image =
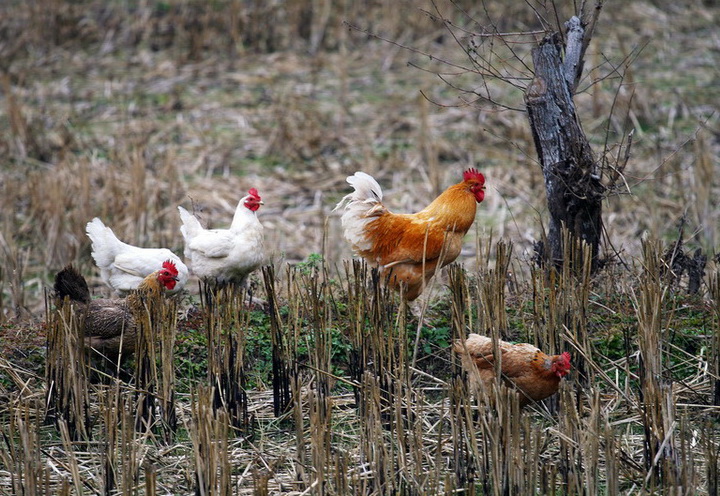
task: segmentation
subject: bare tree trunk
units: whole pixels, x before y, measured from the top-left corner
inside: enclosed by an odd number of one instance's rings
[[[563,265],[563,227],[567,228],[572,237],[581,239],[590,246],[593,271],[597,266],[602,227],[602,197],[605,189],[601,182],[599,168],[577,117],[572,97],[583,66],[583,55],[589,41],[578,18],[574,16],[566,25],[568,31],[564,62],[562,57],[563,47],[560,35],[556,33],[547,36],[532,52],[535,76],[525,93],[525,100],[532,133],[544,175],[550,218],[547,244],[544,248],[543,259],[550,258],[555,265]]]

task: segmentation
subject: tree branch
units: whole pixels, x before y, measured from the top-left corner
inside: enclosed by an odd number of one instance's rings
[[[571,94],[574,94],[582,73],[583,65],[582,55],[583,49],[583,41],[585,32],[578,17],[574,16],[564,24],[567,32],[566,38],[565,57],[563,64],[564,68],[564,74]]]

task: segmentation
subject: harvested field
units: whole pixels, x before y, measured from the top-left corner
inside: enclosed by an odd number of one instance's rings
[[[632,2],[602,7],[575,103],[606,180],[613,183],[604,204],[603,268],[591,276],[584,267],[550,274],[533,263],[533,247],[547,223],[544,183],[523,103],[533,45],[573,13],[571,4],[540,6],[499,2],[332,2],[306,1],[8,1],[0,9],[0,461],[0,494],[717,494],[720,446],[720,274],[717,263],[720,136],[718,7],[712,2]],[[95,296],[110,296],[93,263],[84,224],[97,215],[124,241],[139,246],[165,246],[182,255],[178,204],[195,213],[207,227],[228,227],[238,201],[253,186],[262,194],[267,266],[253,274],[249,290],[267,304],[248,307],[246,292],[226,292],[220,305],[209,307],[194,276],[177,302],[176,320],[164,320],[145,384],[133,379],[90,382],[77,334],[79,316],[57,310],[49,293],[55,273],[71,262],[86,276]],[[345,177],[362,169],[381,183],[388,207],[398,212],[418,212],[470,167],[478,167],[487,178],[487,191],[457,263],[443,270],[412,309],[382,287],[344,242],[335,205],[349,190]],[[471,332],[536,344],[548,353],[571,352],[573,368],[554,398],[519,411],[516,398],[503,388],[482,399],[471,393],[450,344]],[[467,68],[487,55],[507,81],[485,79]],[[699,249],[708,263],[693,283],[688,271]],[[511,33],[505,46],[487,32]],[[140,401],[152,406],[138,423]]]

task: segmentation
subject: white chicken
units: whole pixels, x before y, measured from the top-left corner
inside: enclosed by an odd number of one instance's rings
[[[239,202],[229,229],[204,229],[196,217],[180,206],[178,207],[182,222],[181,230],[185,243],[184,253],[190,264],[192,272],[198,277],[214,285],[243,285],[249,274],[261,266],[264,261],[263,228],[255,213],[263,203],[256,188],[251,188]]]
[[[166,248],[142,248],[130,245],[119,240],[111,229],[96,217],[86,225],[86,232],[92,243],[92,256],[100,271],[101,277],[104,282],[122,296],[137,288],[146,276],[152,273],[166,261],[171,261],[177,269],[177,283],[172,291],[168,291],[169,294],[177,293],[184,287],[188,279],[189,272],[187,267],[176,254]]]

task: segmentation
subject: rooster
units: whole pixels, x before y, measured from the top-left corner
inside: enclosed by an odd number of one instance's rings
[[[181,231],[185,244],[184,255],[190,262],[192,273],[212,285],[221,285],[231,284],[240,286],[244,284],[249,274],[261,266],[264,260],[263,235],[263,227],[255,214],[263,203],[256,188],[251,188],[239,202],[229,229],[204,229],[196,217],[180,206],[178,207],[182,222]]]
[[[551,356],[547,355],[534,346],[526,343],[515,344],[499,341],[498,345],[501,355],[501,372],[504,383],[518,391],[520,406],[522,407],[532,402],[538,402],[556,393],[562,379],[570,370],[570,354],[566,352]],[[459,341],[454,343],[453,350],[461,356],[462,366],[468,372],[471,383],[476,387],[480,381],[487,387],[496,380],[494,365],[493,344],[491,338],[471,333],[465,342]]]
[[[83,276],[71,264],[56,274],[54,286],[55,296],[62,302],[66,297],[77,304],[84,317],[84,326],[85,346],[96,351],[114,362],[121,353],[125,358],[135,352],[138,319],[145,313],[143,298],[159,298],[176,287],[178,280],[178,271],[173,261],[165,261],[159,269],[146,276],[134,291],[130,292],[126,299],[91,299],[87,283]]]
[[[414,214],[396,214],[389,211],[382,202],[383,196],[382,190],[374,178],[363,172],[357,172],[346,180],[355,190],[339,202],[335,210],[344,208],[341,220],[345,237],[355,252],[380,270],[380,275],[395,290],[402,290],[406,300],[411,301],[418,297],[437,270],[454,261],[461,252],[463,239],[474,221],[477,203],[483,202],[485,177],[472,167],[464,172],[463,181],[448,188],[423,210]]]
[[[101,277],[104,282],[122,296],[137,288],[146,276],[152,273],[165,261],[171,261],[177,269],[177,283],[171,293],[178,293],[185,285],[188,278],[188,269],[178,256],[166,248],[141,248],[124,243],[117,238],[111,228],[105,226],[99,218],[95,218],[86,225],[86,232],[92,243],[92,256],[100,271]]]

